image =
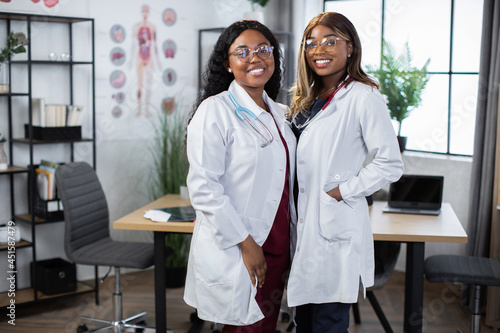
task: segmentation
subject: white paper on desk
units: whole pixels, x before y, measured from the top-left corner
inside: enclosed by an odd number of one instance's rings
[[[155,222],[168,222],[169,218],[170,218],[171,214],[160,210],[147,210],[149,211],[145,211],[144,217],[148,219],[150,219]]]

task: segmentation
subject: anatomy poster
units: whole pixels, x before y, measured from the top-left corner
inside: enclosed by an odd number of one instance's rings
[[[172,112],[176,104],[185,106],[180,112],[190,112],[189,107],[193,105],[196,97],[196,84],[193,80],[193,68],[197,63],[196,41],[197,31],[187,18],[185,12],[190,17],[192,13],[190,3],[174,1],[133,2],[129,5],[123,7],[122,1],[93,2],[92,11],[95,15],[96,29],[96,97],[97,125],[98,132],[103,140],[130,139],[141,139],[151,137],[159,117],[165,112]]]

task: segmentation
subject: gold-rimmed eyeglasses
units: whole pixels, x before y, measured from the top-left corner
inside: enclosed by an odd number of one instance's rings
[[[251,61],[252,61],[253,58],[255,54],[263,61],[269,59],[271,56],[273,52],[274,46],[265,45],[253,50],[252,50],[248,48],[238,48],[234,51],[228,54],[231,55],[237,55],[240,60],[247,63]]]
[[[320,42],[313,40],[306,40],[304,44],[304,46],[305,52],[311,54],[315,52],[318,46],[322,46],[320,47],[326,52],[330,52],[334,50],[337,43],[337,41],[346,41],[347,43],[347,40],[337,37],[324,37]]]

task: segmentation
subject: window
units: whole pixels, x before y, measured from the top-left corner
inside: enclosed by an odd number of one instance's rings
[[[406,0],[324,0],[324,10],[338,12],[349,18],[356,28],[363,46],[363,66],[379,66],[382,36],[398,50],[402,50],[407,41],[413,56],[413,65],[421,68],[427,59],[431,59],[428,69],[431,77],[422,95],[422,104],[412,111],[409,117],[402,122],[401,135],[408,137],[407,150],[463,155],[472,155],[473,148],[481,37],[483,1],[474,0],[422,0],[418,1]]]

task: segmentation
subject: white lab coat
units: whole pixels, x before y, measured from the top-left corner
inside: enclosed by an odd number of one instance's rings
[[[238,244],[250,235],[260,246],[266,240],[272,226],[284,188],[286,165],[286,153],[275,124],[270,114],[259,107],[240,85],[233,81],[229,88],[238,104],[249,109],[259,117],[273,134],[273,142],[266,147],[261,148],[262,141],[251,127],[236,116],[235,109],[227,91],[211,97],[201,103],[188,127],[187,150],[190,166],[187,182],[191,202],[197,213],[190,251],[184,298],[187,304],[197,309],[198,316],[202,319],[219,323],[235,325],[248,325],[256,322],[264,317],[255,299],[256,287],[252,286],[250,277],[242,258]],[[264,100],[269,107],[288,145],[290,172],[289,182],[290,188],[289,206],[291,210],[291,237],[295,235],[296,215],[293,200],[293,182],[296,140],[285,118],[286,107],[271,100],[264,91]]]
[[[346,87],[338,91],[329,105],[317,114],[302,133],[299,139],[297,149],[297,174],[299,194],[298,201],[297,245],[287,287],[287,299],[289,307],[310,303],[318,304],[334,302],[353,303],[357,301],[359,289],[365,294],[365,288],[374,285],[374,264],[373,241],[367,205],[365,198],[389,183],[397,180],[403,174],[403,165],[397,141],[384,100],[377,90],[358,82],[353,82]],[[338,202],[325,192],[338,186],[344,201]],[[373,156],[373,161],[363,168],[363,164],[368,153]]]

